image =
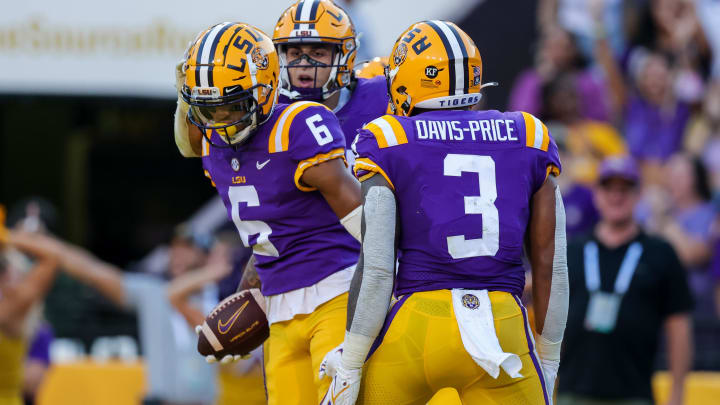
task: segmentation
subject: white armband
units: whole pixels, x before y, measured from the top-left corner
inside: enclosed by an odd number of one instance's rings
[[[353,210],[340,220],[341,224],[343,225],[350,235],[351,235],[358,241],[360,241],[361,237],[362,205],[360,205]]]

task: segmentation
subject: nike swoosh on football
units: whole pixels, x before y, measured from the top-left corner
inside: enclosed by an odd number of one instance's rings
[[[246,301],[227,321],[223,322],[222,320],[218,320],[218,330],[220,334],[225,334],[229,332],[233,325],[239,317],[240,314],[242,313],[249,303],[249,301]]]
[[[256,161],[256,166],[257,170],[260,170],[264,168],[270,161],[270,159],[268,159],[268,160],[262,163]]]

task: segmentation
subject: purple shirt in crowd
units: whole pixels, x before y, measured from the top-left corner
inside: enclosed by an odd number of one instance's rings
[[[625,117],[625,135],[631,154],[635,157],[642,160],[658,160],[663,161],[679,150],[686,124],[689,118],[690,112],[689,108],[686,104],[678,102],[671,110],[663,111],[658,107],[635,95],[631,99],[626,108]]]
[[[54,339],[54,335],[50,326],[45,323],[38,328],[33,337],[27,356],[28,359],[41,362],[47,366],[50,364],[50,345]]]
[[[607,121],[609,117],[609,102],[605,87],[590,70],[578,71],[575,77],[576,87],[580,104],[580,112],[583,118],[600,121]],[[521,73],[511,91],[508,107],[512,110],[523,111],[536,115],[541,114],[543,82],[538,73],[532,68]]]
[[[396,295],[419,291],[459,288],[498,290],[520,295],[524,286],[525,276],[522,264],[523,244],[528,223],[531,196],[543,185],[549,170],[559,173],[560,165],[557,148],[544,125],[530,114],[515,112],[446,110],[427,112],[410,118],[386,115],[373,121],[360,131],[356,145],[356,175],[362,180],[376,173],[384,176],[394,189],[398,202],[401,233],[399,243],[400,258],[396,284]]]
[[[585,186],[577,183],[563,192],[563,200],[566,216],[566,230],[568,239],[593,231],[592,230],[599,219],[599,214],[594,204],[592,190]]]

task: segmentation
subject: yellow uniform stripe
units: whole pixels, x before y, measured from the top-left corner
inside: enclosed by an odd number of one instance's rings
[[[396,140],[398,144],[404,144],[408,142],[406,134],[403,127],[400,123],[395,117],[390,116],[386,116],[382,118],[384,118],[390,125],[393,130]]]
[[[389,146],[395,146],[399,144],[407,143],[407,137],[402,126],[396,118],[387,115],[382,117],[378,118],[367,124],[364,128],[372,132],[376,139],[380,148],[385,148]]]
[[[393,190],[395,189],[394,185],[387,175],[383,169],[369,158],[358,158],[355,162],[353,170],[356,176],[359,170],[364,170],[370,172],[369,174],[359,177],[359,181],[363,181],[371,177],[377,173],[381,174],[386,180]]]
[[[269,139],[268,149],[270,153],[283,152],[288,150],[289,144],[289,130],[295,116],[307,108],[313,106],[321,106],[329,110],[327,107],[319,103],[306,101],[294,103],[287,107],[276,121],[272,129]]]
[[[386,148],[388,145],[387,141],[384,135],[382,130],[375,124],[371,122],[367,124],[364,128],[365,129],[369,130],[375,137],[378,144],[379,148]]]
[[[526,132],[526,147],[533,147],[535,139],[535,121],[533,116],[527,113],[522,112],[525,124]]]
[[[543,138],[540,149],[546,152],[548,151],[550,137],[549,139],[549,133],[547,128],[544,123],[541,123],[543,132],[542,131],[543,137]]]
[[[210,155],[210,145],[205,135],[202,139],[202,146],[201,157],[205,157]],[[210,137],[212,134],[212,130],[207,130],[207,137]]]
[[[342,158],[347,168],[347,163],[345,160],[345,148],[336,148],[327,153],[317,155],[311,158],[301,161],[297,167],[294,176],[295,185],[299,190],[307,192],[316,190],[316,188],[307,186],[301,183],[301,178],[305,171],[306,170],[311,167],[330,160],[338,158]]]
[[[560,171],[559,168],[554,165],[551,164],[547,166],[546,176],[546,180],[547,178],[551,173],[555,176],[559,176],[560,175]]]

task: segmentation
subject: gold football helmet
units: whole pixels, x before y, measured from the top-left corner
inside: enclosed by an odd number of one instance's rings
[[[369,79],[378,76],[384,75],[384,70],[388,63],[388,57],[376,57],[371,60],[365,62],[360,65],[355,71],[355,77],[360,78],[364,78]]]
[[[277,100],[279,68],[277,54],[270,38],[260,30],[248,24],[225,22],[211,27],[201,33],[190,48],[183,68],[185,72],[185,81],[181,91],[181,98],[190,105],[188,119],[201,130],[209,141],[211,130],[216,130],[227,145],[212,144],[218,147],[238,145],[252,135],[258,126],[266,121],[271,115]]]
[[[313,99],[321,100],[326,99],[342,88],[350,85],[358,43],[354,26],[348,14],[340,7],[329,0],[300,0],[285,10],[276,25],[273,36],[273,41],[277,48],[281,66],[281,93],[292,99]],[[327,64],[314,60],[306,55],[288,64],[286,56],[288,44],[317,44],[319,43],[334,45],[331,64]],[[288,73],[288,69],[299,68],[303,59],[315,68],[315,77],[317,77],[317,68],[331,68],[330,76],[325,83],[316,83],[316,88],[308,89],[294,86]]]
[[[385,72],[390,98],[390,107],[395,115],[410,116],[414,108],[429,109],[446,109],[470,106],[479,103],[482,77],[482,60],[478,49],[470,37],[452,22],[433,20],[416,23],[402,33],[393,48]]]

